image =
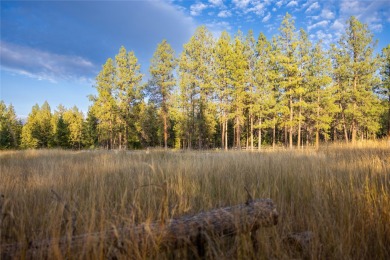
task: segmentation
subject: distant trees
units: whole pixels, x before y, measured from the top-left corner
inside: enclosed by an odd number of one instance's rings
[[[166,39],[158,44],[149,68],[150,78],[145,85],[135,53],[121,47],[114,59],[108,58],[96,78],[96,95],[90,97],[92,104],[85,116],[76,106],[69,110],[60,105],[53,114],[47,101],[41,107],[35,104],[23,128],[17,119],[13,107],[0,102],[0,149],[60,147],[76,149],[103,147],[109,149],[122,149],[154,146],[199,149],[218,147],[223,149],[244,147],[261,149],[263,144],[301,147],[305,145],[319,146],[321,142],[342,140],[355,143],[357,139],[370,139],[390,134],[390,45],[383,49],[380,57],[374,55],[375,41],[367,26],[353,17],[348,20],[345,32],[336,43],[326,50],[321,41],[314,43],[309,40],[309,35],[301,28],[297,33],[292,15],[286,14],[279,29],[279,34],[268,40],[262,32],[256,39],[251,31],[246,35],[239,31],[233,38],[225,30],[216,40],[204,25],[197,29],[178,58]]]
[[[13,106],[11,104],[7,107],[3,101],[0,101],[0,149],[14,149],[19,147],[20,143],[20,139],[22,128],[22,124],[20,120],[18,120]]]

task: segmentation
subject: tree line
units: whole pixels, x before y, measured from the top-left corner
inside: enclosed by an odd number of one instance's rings
[[[92,103],[86,116],[76,107],[69,110],[60,105],[52,114],[49,104],[45,102],[42,106],[35,105],[23,126],[17,119],[13,107],[0,102],[0,148],[30,148],[59,147],[76,149],[98,147],[110,149],[133,149],[154,146],[196,149],[220,148],[224,149],[235,148],[261,149],[262,145],[283,145],[287,147],[310,145],[318,146],[321,142],[336,141],[355,142],[359,139],[372,139],[390,136],[390,44],[378,56],[374,52],[376,42],[367,26],[352,16],[347,22],[345,32],[336,43],[324,48],[321,41],[314,43],[303,29],[297,31],[292,16],[286,13],[277,35],[268,40],[262,32],[256,40],[251,30],[245,35],[239,31],[232,38],[225,30],[217,40],[206,27],[202,26],[197,29],[178,57],[167,41],[163,40],[157,47],[149,68],[150,78],[145,84],[136,55],[122,46],[114,59],[108,59],[97,76],[95,87],[98,93],[89,97]]]

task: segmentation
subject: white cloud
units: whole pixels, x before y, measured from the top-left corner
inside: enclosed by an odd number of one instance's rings
[[[283,5],[283,1],[280,1],[276,2],[276,4],[279,8]]]
[[[272,8],[273,13],[274,12],[278,10],[274,7],[275,8]]]
[[[269,11],[268,13],[262,20],[262,22],[266,22],[270,20],[271,16],[271,14]]]
[[[219,22],[214,21],[214,22],[206,24],[207,28],[210,29],[211,32],[215,38],[219,38],[223,30],[224,31],[231,31],[232,29],[232,27],[229,22],[225,21]]]
[[[340,21],[342,20],[338,19],[337,20],[336,19],[330,28],[335,31],[338,32],[340,32],[344,30],[345,26],[346,25],[342,22]]]
[[[298,2],[294,0],[292,1],[291,1],[285,6],[290,7],[298,6]]]
[[[197,16],[201,14],[203,10],[207,8],[208,6],[206,4],[202,3],[197,3],[195,4],[190,6],[190,14],[193,16]]]
[[[325,19],[333,19],[335,16],[335,14],[331,11],[328,9],[323,9],[321,13],[321,17]]]
[[[90,61],[82,57],[78,56],[62,55],[28,47],[22,46],[1,41],[0,48],[1,64],[1,68],[18,74],[41,80],[47,80],[53,82],[63,79],[68,80],[87,80],[87,75],[92,78],[97,73],[97,67]]]
[[[258,15],[263,15],[265,10],[265,5],[266,4],[258,2],[260,3],[255,3],[253,7],[248,9],[246,12],[253,12]]]
[[[329,21],[325,20],[322,21],[308,26],[308,31],[313,30],[311,29],[315,29],[319,27],[324,27],[328,25],[329,23]]]
[[[320,4],[319,6],[318,2],[314,2],[316,3],[311,4],[305,12],[306,13],[316,10],[320,8]]]
[[[226,18],[231,16],[232,15],[230,11],[228,10],[223,10],[219,12],[217,16],[222,18]]]
[[[362,23],[367,23],[370,29],[377,32],[381,31],[383,27],[383,24],[385,21],[390,22],[389,14],[388,10],[390,10],[390,1],[374,0],[359,1],[357,0],[341,0],[340,7],[340,14],[341,18],[345,21],[352,15],[357,17]]]
[[[244,9],[247,7],[250,2],[250,0],[233,0],[232,3],[234,3],[237,8]]]
[[[209,0],[209,3],[213,5],[214,6],[223,6],[223,0]]]

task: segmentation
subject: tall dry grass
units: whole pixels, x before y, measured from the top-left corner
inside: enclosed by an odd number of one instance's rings
[[[245,186],[250,190],[255,198],[273,198],[280,215],[279,224],[273,228],[260,229],[255,235],[259,246],[256,251],[252,246],[250,234],[244,234],[228,239],[210,238],[206,254],[207,258],[228,259],[232,258],[247,259],[279,258],[348,259],[390,259],[390,148],[388,143],[370,143],[358,147],[342,146],[326,146],[317,151],[309,149],[292,151],[286,150],[255,152],[219,152],[215,151],[199,152],[159,151],[119,152],[111,151],[75,152],[55,150],[0,152],[0,192],[2,196],[1,245],[16,243],[27,244],[31,241],[90,233],[159,220],[164,209],[168,218],[197,213],[218,207],[243,203],[246,199]],[[122,237],[121,246],[102,238],[99,243],[86,243],[81,250],[69,250],[65,253],[54,246],[36,251],[35,258],[132,258],[136,259],[155,258],[185,258],[198,256],[187,249],[171,251],[162,250],[158,239],[151,234],[152,246],[141,246],[130,238]],[[311,231],[315,235],[305,253],[296,251],[286,245],[284,238],[292,232]],[[22,257],[25,252],[22,248],[15,257]]]

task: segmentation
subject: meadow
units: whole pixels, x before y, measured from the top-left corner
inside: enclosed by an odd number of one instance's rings
[[[259,247],[253,248],[250,234],[241,234],[231,238],[210,237],[206,252],[206,259],[289,259],[294,258],[317,259],[390,259],[390,144],[386,142],[372,142],[355,146],[339,145],[324,146],[319,149],[286,150],[282,149],[265,149],[261,152],[237,151],[104,151],[27,150],[0,152],[0,189],[1,199],[0,246],[18,243],[23,246],[13,256],[2,254],[2,258],[24,258],[29,242],[105,231],[111,229],[158,221],[163,217],[172,218],[194,214],[220,207],[245,203],[247,196],[245,186],[254,198],[272,198],[279,213],[279,223],[273,227],[259,229],[254,235]],[[112,258],[121,259],[169,259],[198,258],[197,254],[187,248],[172,250],[162,250],[161,241],[151,233],[152,246],[140,246],[130,238],[122,237],[121,249],[110,240],[103,237],[96,243],[86,243],[81,250],[71,248],[64,253],[56,245],[48,248],[36,248],[33,258],[78,259]],[[285,239],[288,234],[308,231],[313,235],[307,247],[298,249],[286,245]]]

